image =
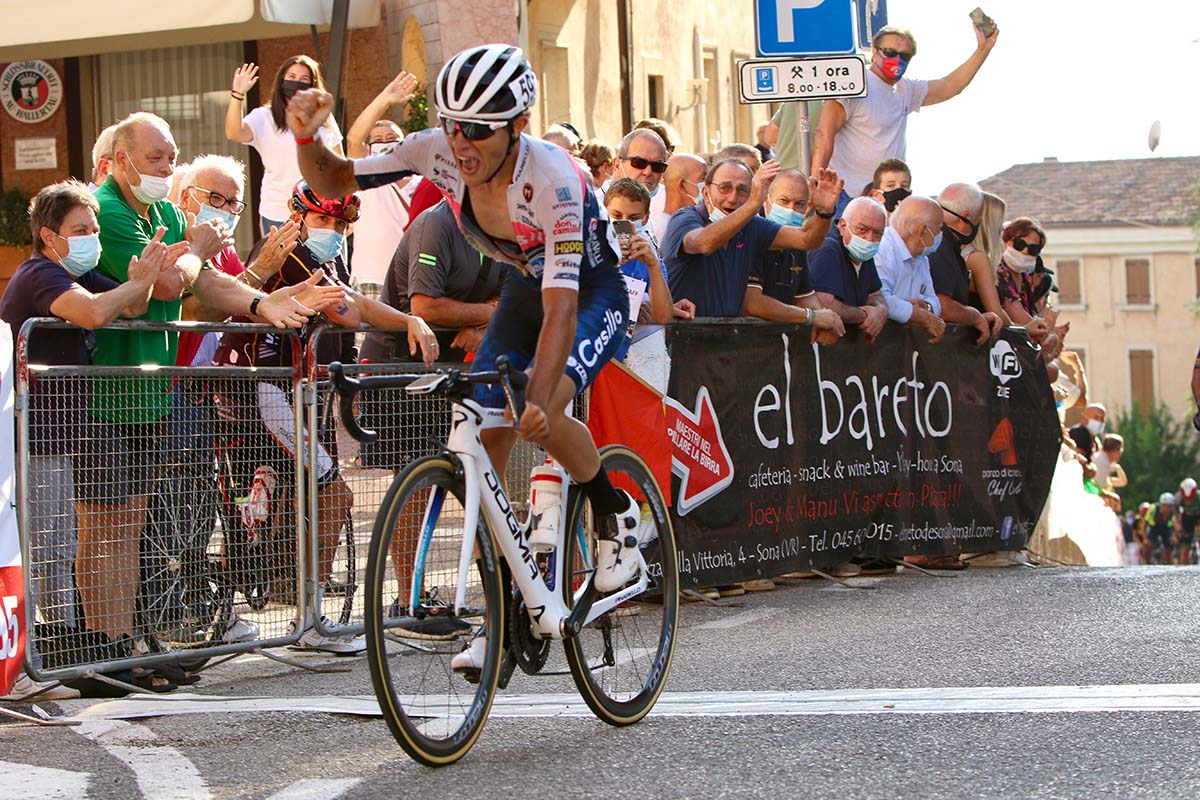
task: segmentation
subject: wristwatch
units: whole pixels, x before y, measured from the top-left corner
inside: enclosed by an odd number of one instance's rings
[[[836,209],[827,213],[822,211],[814,206],[814,212],[819,218],[828,220],[832,220],[835,215]]]
[[[806,324],[812,325],[815,319],[815,313],[813,309],[806,306],[804,309],[806,313]]]
[[[267,295],[258,295],[250,302],[249,313],[252,316],[256,316],[260,303]]]

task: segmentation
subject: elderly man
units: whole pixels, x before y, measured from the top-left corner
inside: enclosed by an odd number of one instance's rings
[[[965,183],[951,183],[938,197],[943,213],[942,240],[939,246],[929,257],[930,272],[941,307],[941,316],[945,322],[968,325],[980,332],[975,344],[981,345],[997,335],[1005,322],[994,312],[982,312],[970,305],[970,275],[961,250],[975,239],[983,212],[983,195],[977,185]]]
[[[745,312],[751,274],[769,250],[802,250],[814,248],[827,234],[833,204],[841,185],[833,171],[822,171],[812,202],[816,215],[805,220],[803,226],[782,225],[757,215],[779,170],[779,164],[770,161],[752,176],[749,168],[739,160],[731,159],[716,163],[707,174],[702,192],[704,202],[674,214],[662,245],[672,297],[694,302],[696,316],[737,316]],[[758,292],[752,300],[757,317],[803,322],[840,334],[845,331],[835,314],[787,306]]]
[[[941,307],[930,276],[928,258],[941,242],[942,209],[934,200],[919,196],[911,196],[900,203],[883,235],[875,261],[890,319],[929,330],[931,344],[940,341],[945,331],[945,323],[940,317]]]
[[[94,144],[92,151],[93,174],[88,185],[89,190],[94,192],[104,181],[111,170],[113,153],[113,136],[117,127],[115,123],[102,130]]]
[[[800,294],[810,294],[807,253],[801,250],[774,250],[768,252],[758,266],[752,284],[758,286],[765,295],[790,305]],[[771,184],[764,206],[767,219],[782,225],[803,226],[810,196],[807,176],[796,170],[781,170]],[[811,299],[812,307],[821,308],[814,295]]]
[[[1104,432],[1107,413],[1106,407],[1099,403],[1088,404],[1082,413],[1081,422],[1068,430],[1069,435],[1075,444],[1077,450],[1084,459],[1091,461],[1095,452],[1099,449],[1097,444]]]
[[[167,122],[154,115],[138,112],[120,122],[114,134],[112,171],[96,192],[102,251],[97,272],[121,284],[129,280],[131,257],[140,253],[162,227],[161,241],[169,246],[187,242],[187,250],[158,274],[143,320],[179,321],[184,291],[190,290],[202,303],[226,314],[251,313],[279,327],[298,327],[313,313],[344,302],[341,289],[300,285],[265,295],[211,267],[207,262],[232,242],[227,225],[215,219],[200,223],[166,200],[177,151]],[[96,380],[81,445],[83,455],[76,482],[80,567],[76,575],[89,629],[106,632],[114,640],[134,632],[139,540],[146,517],[147,500],[162,452],[161,439],[172,411],[171,378],[138,376]],[[178,346],[176,333],[97,331],[94,363],[106,366],[174,365]]]
[[[836,312],[846,324],[857,325],[871,341],[881,332],[888,318],[888,310],[874,261],[887,225],[887,215],[883,206],[872,198],[860,197],[849,202],[835,229],[831,229],[821,248],[809,254],[809,273],[810,281],[822,305]]]
[[[857,195],[867,186],[877,165],[889,158],[905,159],[907,115],[921,108],[946,101],[960,93],[973,79],[997,41],[998,29],[987,37],[974,27],[977,44],[973,53],[964,63],[942,78],[928,81],[908,79],[903,75],[918,49],[912,32],[887,25],[873,35],[871,65],[867,75],[867,96],[862,98],[825,100],[823,104],[813,146],[811,174],[824,167],[834,168],[845,180],[850,194]],[[780,122],[795,128],[796,114],[790,104],[781,110]],[[851,197],[845,194],[839,202],[839,212]]]
[[[680,209],[696,205],[701,199],[701,189],[708,166],[704,159],[689,153],[672,155],[668,160],[668,166],[661,183],[663,188],[658,197],[652,197],[650,218],[651,228],[661,235],[665,235],[671,216]],[[656,210],[655,201],[662,198],[661,208]]]
[[[613,163],[613,181],[622,177],[632,178],[643,184],[653,197],[659,190],[663,175],[667,168],[668,151],[666,145],[658,134],[647,128],[639,128],[630,132],[622,139]]]
[[[713,157],[713,163],[729,159],[736,159],[743,162],[754,173],[762,166],[763,160],[758,150],[754,147],[740,143],[732,143],[721,148]]]

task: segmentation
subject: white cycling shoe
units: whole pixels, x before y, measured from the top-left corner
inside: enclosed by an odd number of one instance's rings
[[[602,538],[597,542],[596,567],[594,586],[600,592],[609,593],[624,587],[637,575],[639,561],[637,554],[641,541],[639,529],[641,518],[639,506],[627,492],[619,490],[629,500],[625,510],[603,521],[601,531]]]
[[[470,680],[477,680],[483,668],[487,647],[487,641],[485,636],[476,636],[468,647],[453,657],[451,661],[451,671],[462,674]]]

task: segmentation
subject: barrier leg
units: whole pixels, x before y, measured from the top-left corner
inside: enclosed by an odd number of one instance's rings
[[[815,574],[823,578],[841,585],[846,588],[857,590],[874,589],[877,587],[869,584],[861,585],[850,584],[848,580],[834,576],[816,568],[810,570]]]
[[[948,573],[944,574],[940,572],[932,571],[918,565],[908,562],[903,559],[887,558],[886,560],[894,562],[900,567],[914,570],[931,577],[940,578],[954,578],[958,575]]]
[[[82,723],[78,720],[73,720],[50,718],[41,718],[27,715],[13,710],[0,707],[0,716],[8,717],[23,722],[41,727],[62,727],[77,726]],[[34,710],[39,710],[35,705]]]

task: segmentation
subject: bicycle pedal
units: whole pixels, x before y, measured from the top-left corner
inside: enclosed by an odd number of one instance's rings
[[[476,669],[472,669],[470,670],[464,670],[457,673],[469,683],[476,686],[480,681],[481,671]]]

